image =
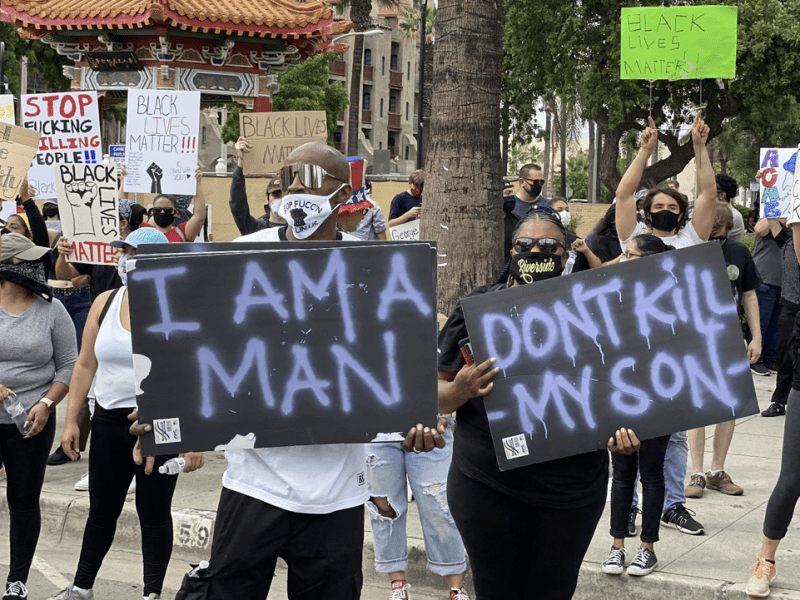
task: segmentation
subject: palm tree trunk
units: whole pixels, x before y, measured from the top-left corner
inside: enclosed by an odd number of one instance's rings
[[[560,196],[566,198],[567,173],[566,164],[567,126],[567,122],[566,105],[562,98],[560,108],[561,120],[560,137],[560,161],[561,177]]]
[[[588,163],[588,199],[590,203],[596,202],[597,195],[595,188],[596,177],[595,176],[595,155],[596,151],[595,146],[595,128],[594,121],[590,120],[588,125],[589,129]]]
[[[347,152],[348,156],[359,156],[359,138],[361,103],[361,84],[363,64],[363,56],[364,36],[353,36],[353,56],[351,77],[350,100],[348,124],[348,133]]]
[[[552,128],[552,115],[550,111],[546,109],[546,125],[545,138],[544,155],[543,174],[546,180],[543,190],[544,195],[548,197],[551,184],[551,177],[549,176],[551,144]]]
[[[436,240],[438,244],[438,298],[440,311],[448,315],[457,301],[474,288],[493,279],[503,266],[502,172],[500,142],[500,98],[502,63],[502,0],[439,0],[436,28],[437,36],[434,53],[435,87],[432,96],[431,134],[426,163],[427,173],[421,225],[421,239]]]

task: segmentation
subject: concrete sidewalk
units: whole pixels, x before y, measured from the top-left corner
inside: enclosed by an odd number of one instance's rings
[[[656,572],[642,579],[604,575],[599,569],[611,545],[609,503],[601,520],[583,566],[576,598],[587,599],[640,597],[745,599],[744,586],[760,548],[761,530],[767,502],[779,472],[784,419],[755,416],[739,420],[726,465],[735,482],[745,489],[744,496],[732,497],[708,489],[702,499],[688,501],[687,507],[695,511],[697,520],[707,528],[705,536],[690,536],[665,527],[661,527],[661,541],[655,546],[660,563]],[[221,453],[206,453],[206,466],[199,472],[180,476],[173,502],[174,532],[174,557],[195,561],[208,558],[225,460]],[[85,455],[79,462],[48,468],[42,495],[43,522],[42,535],[76,547],[80,545],[88,511],[88,493],[75,491],[73,486],[89,466]],[[800,520],[797,513],[778,555],[779,577],[773,585],[772,598],[800,599]],[[408,580],[415,584],[415,589],[444,590],[443,580],[427,571],[423,540],[415,505],[411,503],[408,528],[409,560]],[[116,528],[115,548],[140,551],[139,526],[131,494]],[[371,530],[365,520],[364,578],[376,584],[386,583],[386,576],[374,573]],[[775,381],[773,377],[754,377],[761,408],[767,407]],[[710,464],[714,427],[707,429],[706,469]],[[0,527],[9,527],[4,493],[1,500]],[[60,410],[56,445],[60,439],[65,411]],[[638,540],[629,539],[629,557],[638,546]]]

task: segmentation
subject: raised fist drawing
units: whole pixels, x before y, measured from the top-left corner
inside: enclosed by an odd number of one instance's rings
[[[152,180],[150,193],[161,194],[161,181],[163,174],[163,169],[155,163],[153,163],[145,170]]]
[[[71,208],[72,215],[74,226],[74,236],[85,235],[95,235],[95,229],[93,220],[92,207],[98,192],[97,185],[93,182],[78,181],[71,183],[65,184],[66,198]]]

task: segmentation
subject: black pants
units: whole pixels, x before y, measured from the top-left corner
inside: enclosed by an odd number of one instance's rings
[[[7,478],[7,501],[9,509],[10,531],[9,535],[10,549],[10,567],[7,581],[19,581],[26,582],[39,537],[41,526],[41,515],[39,501],[46,468],[46,463],[54,438],[56,426],[56,418],[53,412],[43,430],[35,436],[25,439],[14,424],[0,424],[0,462],[5,466]]]
[[[129,433],[130,421],[126,418],[132,409],[119,409],[107,410],[96,404],[93,419],[93,441],[89,453],[89,485],[90,507],[74,584],[80,588],[91,589],[104,559],[113,542],[117,521],[122,511],[131,479],[136,476],[136,507],[140,522],[142,543],[144,596],[161,592],[173,545],[173,526],[171,514],[171,502],[177,480],[177,476],[161,475],[156,471],[170,456],[156,457],[154,472],[147,476],[144,472],[144,465],[138,466],[133,462],[132,453],[136,438]]]
[[[585,507],[570,509],[542,508],[518,501],[464,475],[454,462],[448,476],[448,503],[469,557],[478,600],[569,600],[574,594],[582,561],[591,541],[605,505],[605,497]]]
[[[611,536],[615,538],[625,538],[628,534],[628,521],[633,499],[637,470],[641,472],[641,479],[643,491],[642,529],[640,538],[642,542],[655,543],[660,539],[658,535],[665,494],[664,459],[670,435],[642,441],[640,450],[630,455],[612,454],[613,474],[611,504]]]
[[[779,364],[778,373],[776,377],[776,386],[772,398],[772,403],[786,404],[792,385],[795,367],[795,356],[797,349],[797,319],[799,306],[792,306],[783,304],[779,322],[779,335],[777,347],[777,353]]]
[[[263,600],[268,596],[278,556],[288,564],[287,596],[291,600],[359,600],[363,581],[361,566],[364,534],[364,505],[325,514],[304,514],[290,512],[223,487],[218,510],[209,569],[213,573],[207,582],[204,598],[208,600]]]
[[[762,533],[768,538],[775,540],[779,540],[785,537],[795,509],[800,493],[800,470],[798,466],[800,462],[800,390],[794,389],[790,392],[786,414],[780,475],[777,483],[769,499]]]

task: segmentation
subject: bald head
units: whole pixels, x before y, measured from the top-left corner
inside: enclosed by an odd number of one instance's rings
[[[318,142],[309,142],[297,148],[287,157],[285,165],[306,164],[312,164],[320,166],[326,171],[338,179],[345,182],[350,182],[350,170],[347,158],[334,148],[324,143]]]

